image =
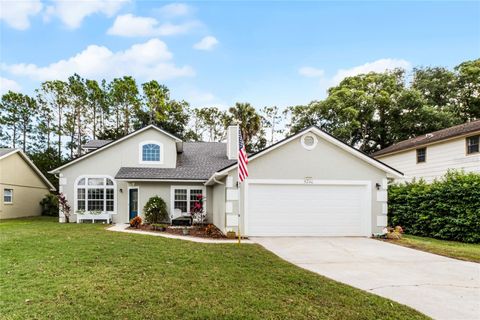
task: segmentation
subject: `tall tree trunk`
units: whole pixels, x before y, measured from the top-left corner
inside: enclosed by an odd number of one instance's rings
[[[117,135],[119,130],[119,111],[117,107],[116,112],[116,131],[115,135]]]
[[[270,144],[273,144],[275,131],[275,116],[272,116],[271,124],[272,122],[271,131],[271,137]]]
[[[14,123],[13,127],[13,131],[12,142],[13,148],[16,148],[16,124]]]
[[[26,140],[27,128],[25,123],[24,122],[23,129],[23,151],[25,154],[26,150],[26,142],[27,142]]]
[[[96,130],[97,114],[96,116],[97,112],[97,109],[95,105],[94,104],[93,111],[93,138],[95,141],[96,137]]]
[[[81,117],[80,110],[77,110],[77,128],[78,142],[77,155],[80,156],[81,154],[82,139],[81,130]]]
[[[50,148],[50,136],[51,132],[50,127],[50,120],[51,119],[47,118],[47,129],[46,127],[47,131],[47,150],[51,149]]]
[[[129,115],[130,117],[129,111],[129,107],[127,106],[125,106],[124,111],[124,118],[125,116],[124,123],[124,127],[125,125],[124,131],[124,135],[127,135],[129,132]]]
[[[62,124],[61,112],[59,108],[59,112],[58,114],[59,118],[58,125],[58,146],[57,144],[58,150],[58,156],[59,164],[61,161],[61,146]]]
[[[73,159],[74,141],[75,134],[75,130],[73,127],[72,130],[70,132],[70,159]]]

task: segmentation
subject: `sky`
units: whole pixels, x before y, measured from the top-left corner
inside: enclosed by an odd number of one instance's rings
[[[75,72],[89,79],[110,79],[127,75],[135,77],[139,84],[154,79],[168,86],[172,98],[185,100],[195,107],[216,106],[224,109],[236,102],[249,102],[257,108],[276,105],[280,107],[303,104],[324,98],[328,88],[339,83],[344,77],[371,71],[381,72],[385,70],[400,67],[410,70],[418,66],[441,66],[452,68],[464,61],[480,58],[480,2],[433,2],[395,1],[373,2],[256,1],[176,2],[112,0],[66,1],[45,0],[19,1],[0,0],[0,93],[12,90],[32,94],[43,80],[66,79]]]

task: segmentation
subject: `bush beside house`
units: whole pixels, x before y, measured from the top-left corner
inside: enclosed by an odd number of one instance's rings
[[[58,198],[56,195],[52,194],[46,194],[45,196],[40,203],[40,204],[42,208],[42,215],[45,216],[54,216],[58,217],[59,209],[59,205]]]
[[[429,184],[422,181],[415,181],[410,183],[391,185],[389,189],[389,224],[393,226],[401,225],[406,233],[421,236],[472,243],[480,243],[480,174],[475,173],[449,172],[442,179]]]
[[[168,222],[169,218],[166,203],[161,197],[155,196],[150,198],[144,207],[144,213],[146,222],[152,224],[156,224]]]

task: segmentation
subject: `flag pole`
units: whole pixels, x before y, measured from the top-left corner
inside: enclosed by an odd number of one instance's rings
[[[242,244],[241,243],[241,230],[240,226],[241,222],[241,188],[240,175],[239,152],[238,152],[240,141],[239,136],[240,138],[240,126],[241,125],[237,124],[237,176],[238,189],[239,194],[238,197],[239,201],[238,212],[238,227],[237,225],[238,233],[238,245]]]

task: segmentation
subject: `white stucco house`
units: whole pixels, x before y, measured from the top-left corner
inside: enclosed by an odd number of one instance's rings
[[[367,236],[380,232],[387,223],[387,178],[401,178],[401,172],[343,143],[316,127],[310,127],[259,152],[249,155],[249,176],[242,184],[237,184],[237,168],[238,126],[228,127],[226,143],[194,142],[185,142],[157,127],[150,125],[115,141],[93,141],[87,145],[89,152],[52,171],[60,179],[60,190],[66,197],[75,212],[100,211],[115,223],[126,223],[136,215],[142,216],[142,208],[150,197],[157,195],[163,198],[170,212],[177,211],[188,212],[199,194],[206,197],[205,205],[208,221],[216,225],[223,232],[240,229],[242,235],[253,236]]]
[[[411,139],[402,141],[374,153],[373,156],[377,159],[403,172],[405,176],[396,178],[396,182],[412,181],[414,179],[422,179],[427,182],[431,182],[435,179],[441,178],[449,169],[461,170],[468,172],[476,172],[480,173],[480,154],[479,150],[480,128],[480,120],[476,120],[441,130],[416,137]]]

